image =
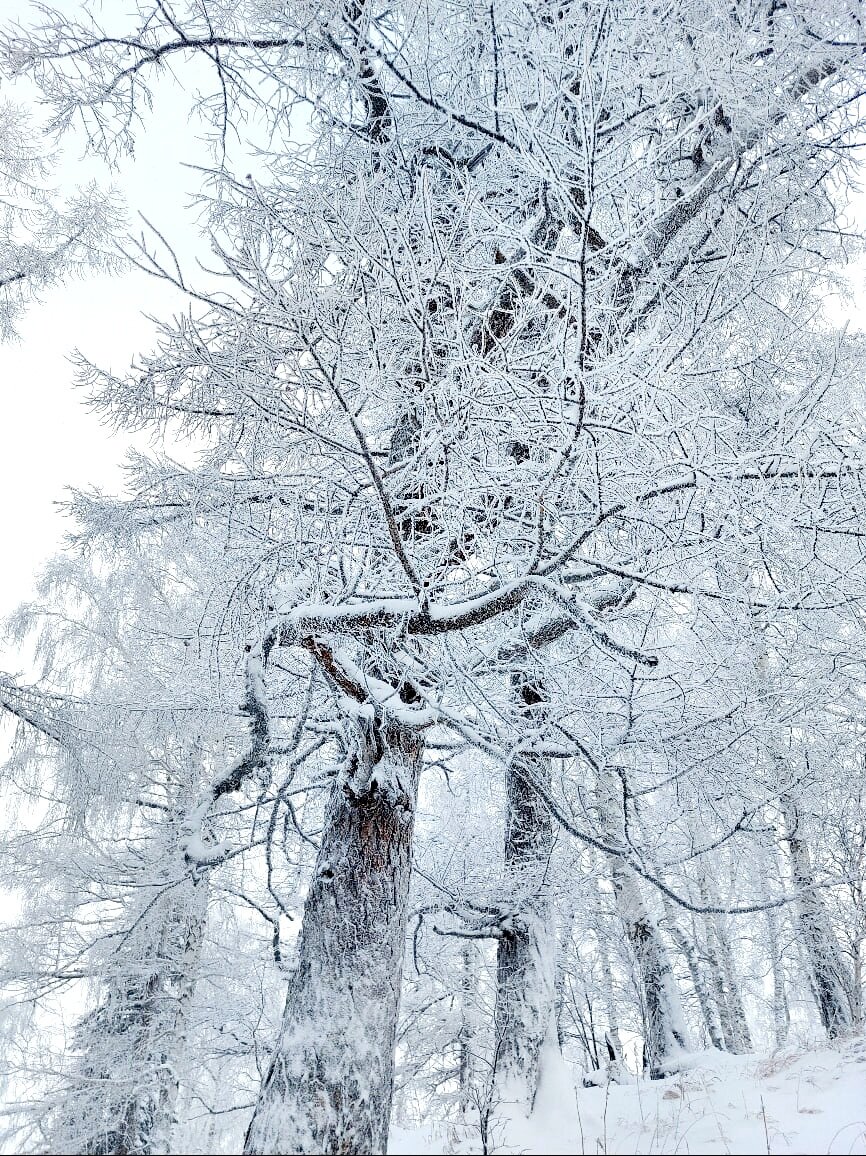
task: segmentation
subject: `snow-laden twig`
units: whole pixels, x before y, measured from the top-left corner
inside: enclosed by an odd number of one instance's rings
[[[269,763],[270,720],[264,675],[263,652],[261,643],[246,645],[245,656],[246,694],[241,706],[241,711],[249,717],[250,744],[247,750],[222,773],[213,780],[201,795],[183,824],[180,848],[185,860],[195,869],[215,865],[224,859],[231,849],[226,842],[212,842],[205,838],[204,826],[216,802],[224,795],[238,790],[246,780],[255,775],[263,775]]]

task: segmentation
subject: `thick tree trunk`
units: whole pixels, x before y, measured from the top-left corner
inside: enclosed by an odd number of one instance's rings
[[[181,966],[171,975],[166,976],[157,997],[173,1008],[170,1037],[160,1039],[156,1032],[154,1043],[161,1051],[158,1111],[154,1120],[152,1152],[158,1154],[170,1152],[173,1127],[176,1121],[175,1112],[180,1086],[178,1061],[186,1055],[191,1005],[195,991],[206,924],[208,887],[204,880],[191,880],[181,885],[186,893],[183,904],[174,921],[166,924],[166,939],[162,947],[165,952],[164,958],[174,949],[180,952]]]
[[[515,914],[498,943],[495,1015],[496,1050],[495,1067],[495,1096],[498,1104],[512,1106],[529,1114],[538,1088],[544,1044],[558,1048],[556,1020],[556,963],[557,941],[548,876],[549,862],[553,847],[552,821],[546,804],[527,781],[527,775],[549,789],[550,767],[548,759],[534,758],[508,769],[506,782],[507,800],[505,847],[505,863],[517,900]]]
[[[637,876],[624,858],[610,854],[608,858],[618,911],[637,964],[642,997],[645,1025],[645,1067],[653,1079],[663,1076],[673,1058],[689,1046],[678,986],[667,947],[656,922],[646,905]],[[597,793],[602,828],[609,843],[616,847],[627,846],[621,787],[613,772],[601,766],[598,770]]]
[[[800,816],[796,801],[791,795],[783,795],[780,801],[785,825],[785,838],[789,853],[793,882],[798,893],[797,912],[799,927],[811,971],[812,988],[823,1026],[831,1039],[852,1030],[854,1020],[851,1003],[852,980],[847,969],[826,908],[816,887],[808,847],[801,831]]]
[[[290,980],[281,1032],[246,1138],[246,1154],[296,1153],[364,1154],[385,1153],[393,1089],[395,1041],[402,972],[417,784],[422,745],[418,733],[395,726],[362,735],[353,774],[335,784],[327,809],[320,848],[304,912],[298,947],[298,966]]]

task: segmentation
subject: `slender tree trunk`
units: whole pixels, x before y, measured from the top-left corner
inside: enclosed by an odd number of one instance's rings
[[[862,949],[864,938],[858,936],[853,939],[851,947],[852,955],[852,972],[851,1005],[853,1023],[856,1029],[862,1027],[864,1018],[863,995],[863,972]]]
[[[790,1008],[787,996],[787,987],[779,940],[777,911],[770,909],[765,913],[767,929],[767,945],[771,963],[773,982],[773,1019],[775,1044],[778,1049],[785,1044],[790,1027]]]
[[[702,919],[706,938],[704,955],[711,988],[715,999],[726,1048],[730,1052],[737,1054],[748,1053],[752,1048],[751,1037],[739,990],[739,983],[733,963],[730,942],[718,917],[712,914],[705,914]],[[710,905],[714,897],[706,876],[702,871],[698,878],[699,894],[703,905]]]
[[[604,1032],[605,1064],[602,1057],[598,1055],[592,1057],[598,1071],[587,1075],[584,1079],[584,1086],[590,1086],[605,1082],[621,1083],[629,1081],[631,1077],[625,1062],[623,1045],[619,1030],[619,1019],[607,937],[599,936],[599,960],[602,978],[602,992],[607,1020],[607,1028]],[[602,915],[599,910],[598,919],[601,924]]]
[[[461,959],[462,966],[461,983],[461,1024],[458,1036],[458,1065],[459,1107],[462,1119],[466,1120],[473,1103],[473,1076],[472,1045],[475,1033],[474,1028],[473,999],[477,961],[473,945],[468,941],[463,944]]]
[[[802,830],[800,813],[796,798],[786,790],[780,794],[779,801],[793,884],[798,895],[796,909],[801,942],[808,960],[812,993],[823,1025],[828,1035],[832,1038],[851,1031],[854,1021],[853,979],[846,965],[827,910],[816,887],[809,848]],[[778,743],[770,742],[767,746],[767,756],[775,767],[777,780],[780,784],[787,780],[785,754]],[[756,667],[760,681],[768,680],[769,658],[763,639]]]
[[[773,983],[772,1017],[775,1046],[780,1049],[786,1042],[790,1028],[791,1019],[790,1006],[788,998],[788,984],[784,964],[780,933],[779,910],[770,907],[763,915],[766,928],[766,942]],[[777,842],[772,833],[772,828],[768,826],[767,832],[760,840],[767,876],[780,878],[780,866],[778,859]]]
[[[562,921],[559,931],[556,957],[555,978],[555,1014],[558,1044],[561,1050],[563,1046],[565,1033],[564,1018],[566,974],[565,965],[572,939],[574,918],[574,911],[570,907],[566,914],[561,916]]]
[[[364,1154],[385,1153],[393,1089],[395,1041],[400,994],[418,774],[422,755],[419,733],[392,725],[385,730],[363,733],[351,775],[335,784],[326,813],[322,838],[299,937],[297,969],[290,980],[281,1032],[246,1138],[246,1154],[295,1153]]]
[[[708,916],[703,916],[705,941],[703,954],[706,965],[709,985],[714,998],[726,1050],[736,1053],[739,1049],[737,1045],[738,1034],[718,952],[714,925]]]
[[[785,826],[785,838],[789,853],[793,883],[798,893],[797,912],[799,927],[811,971],[812,989],[823,1026],[832,1039],[853,1029],[853,1021],[851,993],[853,986],[826,908],[816,888],[808,846],[802,833],[798,806],[794,797],[784,794],[780,800]]]
[[[680,926],[673,913],[671,904],[667,897],[663,897],[667,929],[674,943],[686,961],[708,1035],[712,1046],[721,1051],[726,1051],[724,1036],[714,1001],[702,969],[697,949],[687,932]]]
[[[657,924],[646,905],[637,876],[624,858],[609,854],[608,859],[618,911],[637,964],[645,1019],[645,1065],[653,1079],[664,1075],[668,1062],[689,1046],[678,985],[667,948]],[[618,780],[605,766],[598,769],[597,793],[601,822],[607,840],[614,846],[627,846],[625,820]]]
[[[729,936],[722,916],[715,916],[713,920],[715,929],[720,960],[730,1007],[733,1032],[732,1050],[740,1054],[751,1052],[753,1047],[750,1030],[741,995],[741,986],[735,965]]]
[[[610,1062],[621,1061],[623,1056],[623,1047],[619,1030],[619,1020],[613,983],[613,978],[609,955],[606,944],[601,944],[599,953],[604,987],[605,1005],[608,1023],[605,1039],[608,1051],[608,1058]],[[611,1056],[611,1049],[615,1055]]]

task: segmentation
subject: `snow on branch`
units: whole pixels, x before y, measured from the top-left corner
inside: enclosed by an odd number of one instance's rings
[[[249,717],[250,745],[246,751],[225,771],[211,782],[185,820],[181,848],[184,858],[194,869],[213,865],[222,861],[230,851],[229,845],[223,842],[212,842],[205,838],[204,825],[215,803],[225,794],[239,790],[246,781],[256,775],[263,775],[269,764],[270,718],[264,676],[262,647],[259,643],[246,645],[245,652],[246,695],[239,709]]]

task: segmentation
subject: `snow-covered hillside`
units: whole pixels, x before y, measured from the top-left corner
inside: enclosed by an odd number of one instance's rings
[[[541,1105],[531,1129],[492,1125],[488,1149],[492,1153],[586,1153],[624,1156],[666,1154],[785,1154],[839,1156],[866,1154],[866,1040],[859,1038],[836,1047],[811,1051],[787,1050],[764,1056],[733,1056],[715,1052],[688,1056],[677,1075],[655,1082],[646,1081],[577,1089],[577,1132],[573,1130],[563,1088]],[[482,1153],[479,1129],[430,1125],[414,1130],[394,1128],[389,1149],[391,1156],[407,1156],[411,1153]]]

